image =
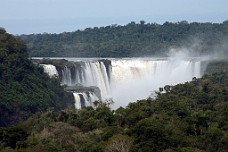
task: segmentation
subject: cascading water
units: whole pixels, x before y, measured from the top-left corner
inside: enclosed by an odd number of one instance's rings
[[[110,59],[110,66],[103,61],[89,60],[85,60],[81,59],[80,61],[74,61],[75,66],[71,67],[65,67],[61,69],[62,75],[61,74],[62,83],[71,86],[78,84],[89,87],[90,86],[96,86],[100,88],[102,100],[104,100],[111,97],[114,102],[113,108],[117,108],[120,106],[126,106],[129,102],[133,102],[137,100],[147,98],[152,91],[158,90],[158,88],[167,85],[173,85],[184,82],[192,80],[193,77],[201,77],[201,68],[200,61],[185,59],[187,60],[177,59],[164,59],[160,60],[154,59]],[[92,99],[85,93],[80,92],[78,93],[74,93],[75,101],[75,107],[79,109],[84,106],[91,105]],[[99,99],[93,96],[95,100]]]
[[[134,102],[134,101],[148,97],[151,92],[159,89],[157,88],[167,85],[173,85],[191,80],[194,77],[201,77],[200,68],[200,61],[182,60],[120,60],[113,60],[112,63],[112,82],[111,86],[113,99],[115,103],[113,108],[117,108],[120,106],[126,106],[130,102]]]
[[[96,61],[92,61],[90,62],[85,62],[81,64],[81,71],[76,65],[74,68],[75,73],[72,72],[70,68],[66,67],[62,70],[62,83],[68,85],[68,86],[72,86],[77,84],[81,84],[88,87],[91,86],[97,86],[101,91],[101,97],[107,97],[110,93],[110,87],[109,82],[108,73],[106,70],[106,68],[103,62]]]
[[[69,68],[65,66],[62,70],[61,73],[62,71],[62,83],[67,85],[71,85],[72,83],[72,79],[71,72]]]
[[[89,106],[93,106],[93,102],[97,100],[99,100],[95,94],[90,92],[82,93],[78,93],[74,92],[73,94],[75,101],[75,108],[77,109],[81,109],[83,107]]]
[[[45,72],[51,77],[58,76],[58,72],[55,66],[50,64],[40,64],[40,66],[42,66],[44,70],[44,72]]]

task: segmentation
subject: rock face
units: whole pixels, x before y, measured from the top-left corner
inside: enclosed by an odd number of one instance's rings
[[[98,98],[99,99],[101,100],[101,93],[99,88],[95,86],[86,87],[81,85],[82,84],[78,84],[74,86],[66,86],[64,90],[70,92],[82,93],[91,92],[95,94]]]
[[[94,106],[94,102],[98,100],[102,101],[101,100],[101,96],[100,89],[98,87],[94,86],[86,87],[79,84],[78,84],[74,86],[67,86],[65,87],[65,91],[70,92],[72,92],[75,100],[75,107],[76,109],[80,109],[84,107],[91,106],[93,107]]]

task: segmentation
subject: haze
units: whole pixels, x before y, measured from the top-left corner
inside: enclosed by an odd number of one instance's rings
[[[219,23],[228,19],[228,0],[140,0],[98,0],[1,0],[0,3],[1,8],[0,11],[0,26],[5,28],[9,33],[16,34],[24,34],[41,33],[45,32],[50,33],[57,33],[75,31],[79,29],[84,29],[88,27],[99,27],[113,24],[124,25],[132,21],[138,22],[141,20],[151,23],[155,23],[163,24],[165,21],[174,22],[185,20],[189,22],[214,22]]]

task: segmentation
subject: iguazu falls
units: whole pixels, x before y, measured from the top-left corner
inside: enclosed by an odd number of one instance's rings
[[[55,76],[60,78],[61,84],[66,86],[66,90],[70,91],[73,93],[75,100],[75,106],[78,110],[85,106],[93,106],[93,102],[97,100],[106,101],[111,99],[114,103],[110,106],[115,109],[121,106],[126,106],[129,102],[133,102],[139,100],[155,95],[155,91],[158,91],[159,87],[163,87],[166,85],[170,85],[170,86],[188,81],[192,81],[192,78],[200,78],[203,74],[204,70],[201,64],[203,60],[199,58],[134,58],[109,58],[105,59],[85,58],[64,58],[65,62],[61,62],[61,58],[48,58],[52,64],[44,64],[40,60],[40,64],[44,69],[47,74],[51,77]]]
[[[131,0],[114,1],[102,0],[1,0],[0,19],[0,152],[228,152],[228,0],[211,1],[203,0],[174,0],[170,1],[147,0],[143,1]]]

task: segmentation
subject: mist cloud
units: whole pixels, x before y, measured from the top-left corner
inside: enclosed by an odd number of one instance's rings
[[[182,46],[178,47],[170,47],[167,53],[167,56],[171,59],[175,59],[182,58],[180,59],[187,58],[199,58],[204,59],[202,58],[209,59],[224,59],[228,58],[228,37],[221,38],[218,42],[212,42],[215,44],[205,44],[209,42],[206,42],[196,37],[194,38],[189,38]]]

